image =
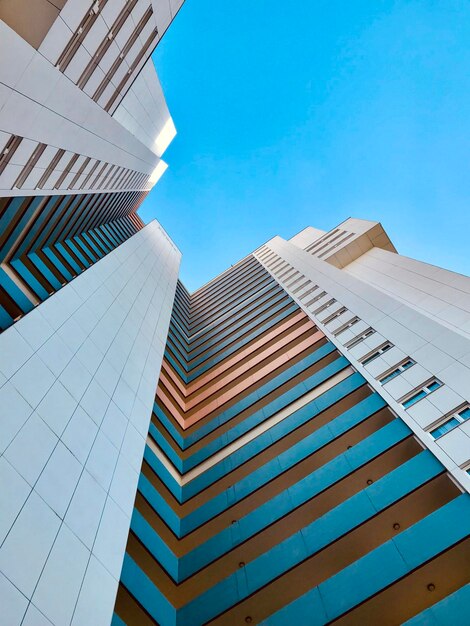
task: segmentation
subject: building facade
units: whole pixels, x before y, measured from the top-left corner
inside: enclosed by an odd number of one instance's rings
[[[176,131],[150,56],[182,4],[182,0],[58,0],[4,0],[0,6],[0,226],[2,237],[0,247],[0,328],[4,329],[143,227],[136,211],[149,191],[166,169],[162,156]]]
[[[399,255],[380,224],[351,218],[327,234],[309,227],[287,242],[278,236],[191,295],[178,279],[180,253],[156,221],[147,225],[28,313],[0,336],[2,422],[0,592],[9,624],[89,624],[121,626],[260,623],[267,624],[467,624],[470,595],[470,409],[468,400],[470,356],[470,279]]]
[[[176,131],[150,56],[181,6],[183,0],[3,0],[0,5],[0,333],[0,451],[0,623],[9,626],[20,624],[110,624],[153,401],[176,287],[180,253],[157,222],[145,226],[135,211],[167,167],[161,157]]]
[[[179,280],[180,251],[156,220],[145,226],[136,211],[166,167],[161,155],[176,133],[150,55],[182,5],[181,0],[3,0],[0,4],[0,375],[0,623],[9,626],[193,626],[211,624],[469,626],[470,596],[470,278],[399,255],[380,223],[350,218],[328,233],[309,227],[288,241],[277,236],[191,295]]]
[[[470,279],[398,255],[380,224],[351,218],[327,234],[310,227],[289,241],[276,237],[192,295],[179,282],[147,440],[114,615],[114,626],[260,623],[269,625],[378,624],[384,625],[467,624],[470,605],[470,407],[468,400],[470,377]]]

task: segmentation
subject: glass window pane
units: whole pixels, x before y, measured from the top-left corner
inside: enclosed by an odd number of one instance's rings
[[[379,356],[379,353],[375,353],[363,361],[362,364],[365,365],[369,363]]]
[[[380,383],[384,384],[391,380],[397,376],[401,373],[399,369],[396,369],[382,379],[381,379]]]
[[[465,420],[470,419],[470,407],[466,407],[458,413],[460,417],[464,419]]]
[[[439,427],[431,431],[431,435],[436,439],[440,437],[447,432],[459,425],[459,423],[456,418],[451,418],[451,419]]]
[[[406,409],[407,408],[411,406],[427,395],[424,391],[421,391],[416,394],[404,402],[403,401],[403,405]]]

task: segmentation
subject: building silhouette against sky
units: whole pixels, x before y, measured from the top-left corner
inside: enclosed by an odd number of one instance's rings
[[[467,625],[470,606],[470,278],[399,255],[380,223],[350,218],[327,233],[309,226],[288,241],[277,236],[191,294],[178,279],[181,253],[156,220],[144,226],[136,210],[167,166],[161,158],[176,131],[149,56],[183,3],[171,0],[11,1],[0,3],[0,217],[1,223],[0,456],[0,623],[10,626],[120,626],[226,624]]]

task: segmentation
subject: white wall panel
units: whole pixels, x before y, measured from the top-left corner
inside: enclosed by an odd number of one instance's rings
[[[20,624],[28,609],[26,624],[37,618],[59,626],[70,624],[110,625],[137,484],[176,285],[180,254],[156,221],[151,223],[0,335],[1,408],[0,431],[0,605],[9,626]]]
[[[2,88],[2,97],[0,101],[0,131],[24,138],[0,178],[0,189],[10,191],[21,170],[18,166],[25,164],[38,141],[53,149],[65,149],[68,153],[57,166],[48,183],[57,180],[59,173],[75,153],[149,175],[153,172],[159,161],[155,153],[138,137],[106,112],[85,93],[74,84],[90,58],[85,48],[81,47],[64,75],[42,54],[31,46],[4,23],[0,21],[0,84]],[[35,174],[21,192],[31,193],[47,164],[43,158]],[[62,188],[69,186],[70,178],[64,181]],[[157,80],[155,91],[161,91]],[[18,191],[14,190],[8,195],[17,195]],[[156,119],[157,128],[163,123]],[[145,184],[136,188],[148,188]]]
[[[470,279],[465,276],[383,250],[373,248],[348,266],[345,271],[372,285],[377,289],[411,305],[412,308],[437,321],[447,328],[469,337],[470,333]]]
[[[443,303],[459,302],[462,312],[466,312],[466,297],[470,292],[470,279],[384,250],[373,248],[341,270],[319,259],[291,243],[276,237],[265,245],[328,294],[321,300],[335,299],[362,320],[335,338],[331,333],[331,329],[312,313],[321,304],[319,300],[307,308],[308,296],[303,303],[277,276],[276,260],[269,257],[267,263],[263,261],[263,248],[256,252],[256,256],[338,347],[432,452],[438,457],[465,489],[470,490],[470,477],[466,471],[470,463],[470,439],[467,434],[468,424],[462,424],[435,442],[426,430],[470,399],[470,338],[466,330],[445,318],[446,306],[436,305],[435,299],[441,299]],[[391,367],[406,357],[412,357],[417,364],[385,385],[381,385],[375,377],[379,374],[373,367],[363,366],[359,361],[386,340],[390,340],[395,347],[380,358]],[[399,402],[403,396],[431,378],[435,375],[445,385],[407,410]],[[343,345],[368,327],[372,327],[376,332],[349,350]],[[414,297],[424,292],[424,298]],[[387,276],[394,281],[386,282]]]
[[[113,114],[113,117],[117,120],[151,150],[156,154],[161,157],[168,144],[174,137],[176,133],[151,57],[144,66],[138,76]]]

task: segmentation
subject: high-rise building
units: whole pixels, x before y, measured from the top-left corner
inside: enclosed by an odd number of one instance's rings
[[[0,7],[0,149],[1,289],[0,328],[5,328],[143,227],[143,223],[135,212],[150,189],[167,168],[161,156],[176,133],[150,55],[180,7],[183,0],[2,0]]]
[[[191,295],[179,281],[151,419],[115,609],[114,625],[265,624],[269,625],[378,624],[382,625],[467,624],[470,605],[470,301],[470,279],[399,255],[380,224],[350,218],[328,233],[308,227],[288,242],[278,236]]]
[[[181,253],[156,220],[145,226],[136,212],[144,196],[166,167],[160,156],[176,132],[149,56],[182,3],[174,0],[14,0],[0,1],[0,305],[0,595],[0,624],[30,626],[196,626],[204,624],[347,625],[469,626],[470,594],[470,278],[399,255],[380,223],[350,218],[328,233],[308,227],[290,240],[275,237],[191,295],[178,278]]]
[[[160,157],[176,133],[150,55],[181,6],[183,0],[1,0],[0,5],[0,327],[0,344],[0,623],[9,626],[20,624],[110,624],[135,494],[142,453],[176,286],[180,253],[156,222],[146,227],[135,211],[167,166]]]
[[[10,624],[109,624],[120,626],[262,623],[269,624],[466,624],[470,596],[470,402],[470,278],[398,255],[380,224],[350,218],[328,234],[309,227],[287,242],[278,236],[191,295],[178,280],[179,253],[155,221],[150,223],[0,335],[3,417],[1,431],[2,528],[0,560],[2,602]]]

